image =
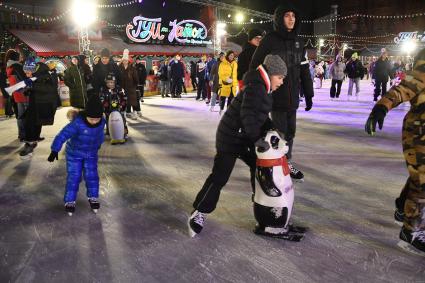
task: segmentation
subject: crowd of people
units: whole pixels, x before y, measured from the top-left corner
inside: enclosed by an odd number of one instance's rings
[[[25,144],[19,154],[22,159],[30,158],[38,142],[44,139],[40,136],[42,126],[53,125],[56,109],[61,106],[61,100],[58,92],[59,78],[54,64],[44,62],[33,57],[24,58],[18,51],[11,49],[5,55],[6,66],[0,73],[1,88],[6,104],[5,111],[6,116],[16,116],[18,129],[18,139]],[[93,65],[89,65],[88,58],[84,55],[73,56],[62,77],[64,83],[69,89],[70,106],[78,110],[84,110],[90,97],[96,95],[98,96],[107,89],[108,78],[112,80],[123,89],[122,93],[125,94],[121,100],[123,119],[128,118],[136,120],[142,116],[141,107],[147,75],[146,68],[139,57],[134,57],[134,62],[130,62],[129,51],[125,49],[119,66],[112,60],[110,50],[104,49],[93,59]],[[22,81],[26,85],[9,96],[6,87],[14,85]]]
[[[353,99],[353,90],[355,87],[355,99],[358,101],[360,89],[360,81],[364,79],[370,80],[374,86],[374,92],[372,93],[373,101],[377,101],[379,97],[387,92],[388,82],[392,85],[397,84],[404,78],[406,72],[412,69],[412,64],[399,61],[390,61],[387,50],[383,48],[379,57],[373,57],[371,61],[366,63],[361,62],[357,52],[352,53],[351,57],[347,60],[343,58],[339,53],[334,60],[317,62],[313,60],[310,61],[310,74],[314,83],[314,87],[318,89],[322,88],[323,80],[331,79],[330,96],[331,100],[339,100],[342,85],[344,80],[348,80],[348,91],[347,96],[348,100]]]
[[[424,91],[423,60],[414,64],[415,73],[401,82],[400,86],[387,93],[386,89],[388,81],[409,67],[390,63],[386,49],[382,50],[380,57],[366,68],[355,52],[346,62],[342,56],[337,56],[335,62],[321,62],[317,64],[308,60],[303,40],[298,36],[302,24],[295,8],[287,4],[276,9],[274,17],[274,30],[267,34],[254,29],[249,32],[248,40],[237,60],[235,52],[230,50],[217,56],[204,55],[197,62],[191,61],[187,67],[180,55],[164,60],[159,68],[153,71],[160,81],[160,93],[162,97],[180,98],[185,89],[185,76],[189,71],[197,101],[205,101],[212,112],[218,103],[221,117],[216,133],[216,153],[212,170],[196,197],[187,223],[193,235],[199,234],[203,229],[207,216],[215,210],[221,191],[228,181],[236,160],[240,159],[248,165],[251,175],[251,185],[255,186],[256,147],[267,147],[263,139],[264,133],[274,128],[287,143],[289,150],[286,155],[292,180],[303,182],[305,174],[297,169],[292,162],[298,109],[301,95],[305,101],[305,112],[313,108],[314,85],[321,87],[323,79],[332,79],[330,94],[331,99],[339,99],[343,80],[348,80],[348,97],[358,96],[360,91],[360,80],[369,74],[375,85],[373,96],[375,101],[382,97],[372,112],[366,126],[369,133],[375,132],[376,122],[381,127],[386,113],[403,101],[415,100],[413,116],[422,111],[416,96]],[[120,63],[113,62],[109,49],[104,49],[95,57],[92,67],[84,55],[74,56],[64,75],[64,81],[70,91],[70,103],[74,110],[69,117],[70,121],[54,139],[48,160],[53,163],[62,147],[66,142],[67,181],[64,199],[66,211],[71,214],[75,211],[78,186],[83,175],[86,181],[88,201],[93,210],[99,209],[99,177],[97,172],[98,152],[108,131],[107,125],[111,109],[111,97],[116,101],[116,109],[121,113],[127,135],[126,119],[136,119],[142,116],[141,106],[147,74],[145,66],[137,56],[133,63],[128,50],[124,50]],[[13,97],[18,129],[18,138],[25,143],[19,154],[23,158],[31,156],[41,137],[42,126],[53,124],[55,113],[60,101],[58,94],[58,77],[54,68],[31,57],[25,59],[15,50],[9,50],[6,55],[7,66],[3,77],[7,76],[10,86],[23,81],[25,86],[13,93]],[[423,185],[421,181],[422,160],[413,161],[407,156],[411,176],[397,207],[398,215],[403,214],[404,225],[400,236],[401,240],[421,251],[425,251],[425,233],[423,220],[425,216]],[[421,144],[417,144],[418,151],[422,152]]]

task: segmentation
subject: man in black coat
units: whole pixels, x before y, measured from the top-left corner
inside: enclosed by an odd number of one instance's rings
[[[246,42],[241,53],[239,54],[238,59],[238,72],[237,77],[238,81],[242,81],[243,79],[243,75],[249,70],[249,66],[253,56],[256,49],[259,45],[262,38],[263,32],[263,31],[253,28],[255,29],[251,29],[248,33],[248,42]]]
[[[303,181],[304,176],[302,172],[295,168],[291,162],[293,142],[296,130],[296,113],[299,106],[299,94],[301,85],[305,98],[306,107],[305,110],[308,111],[312,108],[313,89],[313,85],[309,70],[309,63],[306,52],[304,48],[304,42],[298,37],[301,26],[301,22],[298,11],[288,3],[280,6],[275,10],[274,19],[274,31],[266,35],[261,41],[253,56],[250,66],[251,69],[255,69],[264,59],[267,54],[275,54],[280,56],[286,62],[288,69],[288,74],[282,86],[273,93],[274,98],[272,116],[273,123],[279,131],[283,133],[288,144],[289,150],[287,154],[288,162],[291,172],[291,177],[296,181]]]
[[[141,58],[140,56],[136,58],[136,62],[135,67],[137,71],[138,75],[139,82],[138,86],[138,90],[140,95],[141,102],[144,102],[143,98],[144,96],[144,87],[146,83],[147,75],[147,71],[145,66],[142,62]]]
[[[35,63],[35,59],[30,57],[27,60],[23,68],[28,78],[34,77],[38,79],[33,82],[29,79],[25,79],[26,86],[25,95],[29,97],[28,107],[24,115],[25,137],[25,145],[19,154],[22,159],[26,159],[32,156],[32,152],[37,145],[37,142],[45,138],[40,138],[41,131],[43,125],[53,125],[57,106],[57,80],[55,83],[54,79],[49,72],[49,69],[47,65],[41,62]]]
[[[197,89],[197,76],[196,71],[197,65],[194,61],[190,61],[190,75],[193,88],[193,91],[196,91]]]
[[[373,76],[375,80],[374,101],[377,101],[379,96],[382,95],[386,94],[387,90],[387,85],[389,78],[392,78],[392,68],[391,64],[388,59],[388,55],[385,49],[384,49],[381,55],[377,61],[376,62],[373,71],[374,72]]]
[[[273,99],[271,92],[275,90],[282,84],[287,71],[286,65],[280,57],[275,55],[267,55],[263,64],[255,70],[249,71],[244,78],[245,87],[235,98],[221,120],[218,126],[216,136],[216,154],[212,171],[197,196],[193,204],[194,210],[189,219],[189,225],[190,233],[192,237],[201,232],[207,214],[212,212],[216,207],[220,194],[221,190],[226,184],[230,176],[237,159],[241,159],[250,167],[251,179],[251,183],[254,189],[255,181],[256,160],[255,145],[267,148],[268,143],[261,139],[264,135],[272,126],[269,118],[269,114],[272,109]]]
[[[170,74],[171,78],[171,96],[174,98],[181,98],[181,96],[183,81],[185,74],[185,69],[183,63],[181,62],[181,58],[178,54],[173,61],[171,65],[171,70]]]
[[[116,79],[116,84],[121,86],[121,75],[117,64],[110,58],[111,56],[110,51],[105,47],[101,52],[101,59],[98,64],[94,65],[93,72],[93,85],[94,93],[100,93],[101,88],[106,88],[106,84],[105,80],[108,74],[113,73]]]

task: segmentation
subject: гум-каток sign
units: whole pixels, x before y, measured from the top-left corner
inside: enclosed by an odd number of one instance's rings
[[[394,42],[397,44],[399,44],[408,41],[421,42],[425,42],[425,32],[424,32],[421,34],[417,31],[413,32],[400,32],[397,37],[394,38]]]
[[[131,41],[138,43],[145,43],[151,40],[157,40],[161,41],[168,40],[168,43],[190,44],[199,45],[205,45],[212,44],[212,41],[207,39],[208,32],[206,27],[202,22],[195,20],[183,20],[179,22],[176,20],[169,22],[169,27],[163,26],[162,22],[162,18],[147,18],[140,16],[133,17],[132,23],[128,24],[126,28],[126,34]]]

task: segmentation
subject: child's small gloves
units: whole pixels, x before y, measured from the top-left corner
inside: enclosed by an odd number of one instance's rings
[[[58,160],[58,152],[52,151],[51,152],[47,160],[50,162],[53,162],[55,159]]]
[[[24,82],[26,86],[31,88],[33,84],[33,81],[29,78],[28,78],[24,80]]]

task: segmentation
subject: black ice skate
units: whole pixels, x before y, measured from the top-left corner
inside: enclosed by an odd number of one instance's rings
[[[295,167],[294,166],[290,161],[288,161],[288,165],[290,170],[290,175],[292,179],[296,182],[304,182],[304,174],[299,170]]]
[[[31,144],[29,143],[25,143],[24,147],[19,153],[20,156],[22,160],[25,160],[31,158],[33,154],[34,148],[38,145],[35,143]]]
[[[291,230],[289,226],[284,228],[264,227],[259,226],[261,225],[256,225],[254,232],[255,234],[265,236],[281,239],[290,241],[299,242],[304,238],[304,234],[307,229],[303,227],[296,227],[302,229],[303,232],[299,232],[291,231]]]
[[[416,232],[411,231],[403,227],[401,231],[399,236],[401,240],[400,241],[397,245],[404,250],[413,254],[423,256],[425,257],[425,230],[420,230]]]
[[[67,215],[72,216],[75,211],[76,203],[77,202],[68,202],[66,203],[65,204],[65,211],[69,214]]]
[[[207,214],[199,212],[200,211],[194,210],[189,218],[188,222],[189,234],[192,238],[198,234],[202,231],[203,227]]]
[[[394,219],[396,224],[400,226],[403,226],[404,218],[404,213],[403,211],[398,209],[399,208],[396,208],[394,214]]]
[[[88,201],[93,212],[96,213],[97,213],[100,207],[100,204],[97,198],[89,198]]]

